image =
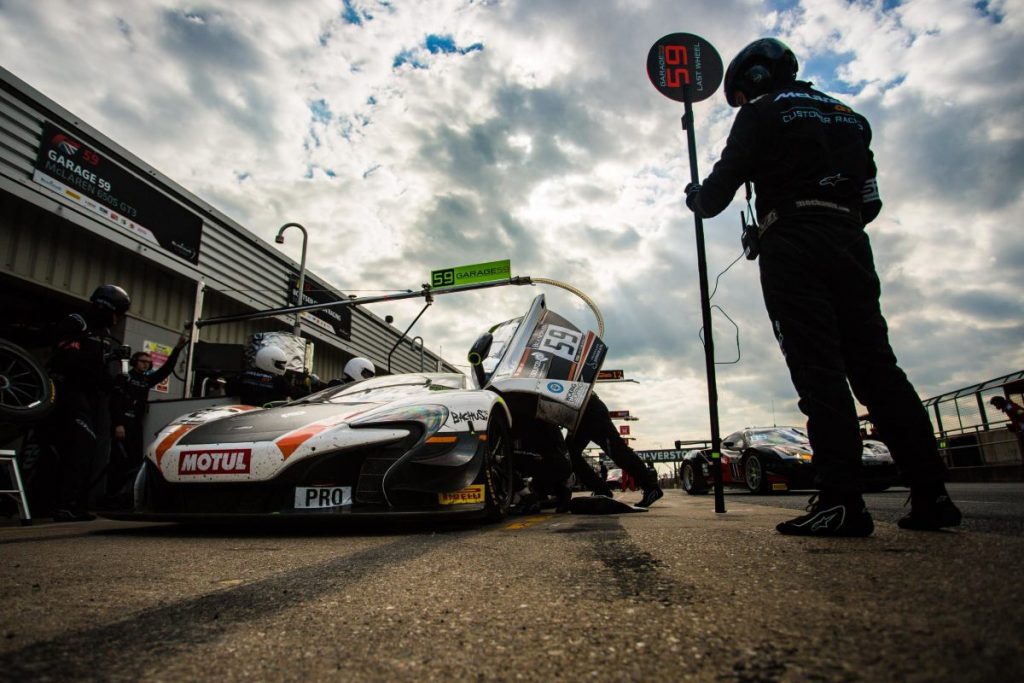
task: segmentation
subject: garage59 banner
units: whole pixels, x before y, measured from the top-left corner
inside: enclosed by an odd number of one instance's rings
[[[202,223],[201,219],[88,146],[49,123],[44,123],[33,180],[94,213],[104,217],[124,229],[191,263],[198,263]]]

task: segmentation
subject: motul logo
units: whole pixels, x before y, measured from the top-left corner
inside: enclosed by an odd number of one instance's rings
[[[179,475],[228,474],[250,473],[251,449],[241,449],[239,450],[221,450],[183,451],[179,460]]]

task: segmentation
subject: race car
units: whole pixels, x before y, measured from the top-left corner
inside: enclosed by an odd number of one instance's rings
[[[487,348],[477,349],[489,368],[474,375],[417,373],[382,376],[331,388],[280,406],[265,408],[229,404],[185,414],[164,427],[148,448],[134,488],[133,510],[103,514],[116,519],[188,521],[252,515],[297,516],[472,516],[499,519],[506,515],[522,482],[513,445],[514,426],[529,435],[543,431],[530,426],[537,419],[548,426],[572,428],[583,410],[606,349],[594,333],[584,333],[547,308],[540,294],[526,315],[501,324],[497,344],[490,334]]]
[[[742,487],[753,493],[758,493],[817,488],[816,475],[812,462],[813,452],[805,431],[795,427],[752,427],[734,433],[722,439],[721,464],[723,486]],[[899,482],[899,473],[887,448],[879,442],[866,443],[862,457],[865,491],[881,491]],[[706,493],[714,483],[709,449],[701,449],[685,453],[680,469],[681,486],[691,495]]]

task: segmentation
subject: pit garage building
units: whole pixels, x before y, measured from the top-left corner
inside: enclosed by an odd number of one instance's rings
[[[95,286],[105,283],[121,284],[130,294],[134,303],[123,328],[115,332],[134,350],[173,346],[185,322],[287,306],[287,294],[296,292],[300,265],[10,73],[0,67],[0,311],[0,334],[40,355],[49,349],[44,332],[49,324],[83,308]],[[402,331],[359,306],[303,314],[302,333],[315,347],[312,369],[322,380],[341,376],[345,362],[356,355],[370,358],[382,372]],[[189,366],[193,372],[179,374],[152,399],[200,395],[204,379],[233,364],[251,333],[292,330],[294,315],[202,327]],[[434,354],[404,339],[391,355],[391,372],[459,371]],[[347,298],[322,277],[308,271],[305,276],[306,303]],[[300,232],[291,229],[286,239],[299,240]]]

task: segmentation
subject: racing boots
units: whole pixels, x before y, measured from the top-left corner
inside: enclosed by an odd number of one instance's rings
[[[641,500],[635,505],[638,507],[647,508],[664,496],[663,491],[657,484],[643,488],[643,494]]]
[[[806,514],[777,525],[776,530],[783,534],[788,535],[828,537],[867,537],[873,532],[874,526],[872,518],[859,494],[842,493],[821,491],[810,498]]]
[[[961,512],[953,503],[943,485],[933,486],[922,491],[911,489],[909,500],[911,509],[909,513],[897,521],[899,527],[905,529],[916,530],[937,531],[945,527],[954,527],[960,525],[962,518]]]

